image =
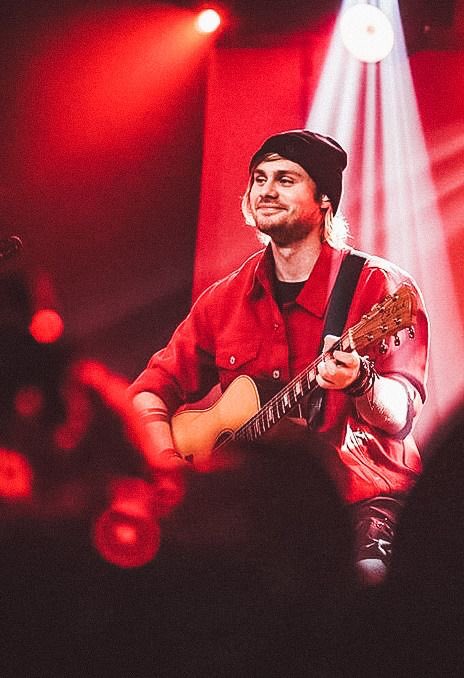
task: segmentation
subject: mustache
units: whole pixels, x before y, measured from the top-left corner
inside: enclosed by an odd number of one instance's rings
[[[285,205],[282,204],[278,202],[266,200],[264,198],[263,200],[259,200],[256,205],[256,208],[263,207],[274,207],[285,208]]]

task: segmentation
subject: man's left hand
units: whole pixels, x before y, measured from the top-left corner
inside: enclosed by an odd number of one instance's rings
[[[331,348],[340,338],[333,335],[325,335],[323,349],[324,359],[318,365],[316,379],[320,387],[327,389],[343,389],[347,387],[355,381],[359,375],[360,369],[360,356],[356,351],[350,352],[346,352],[338,350],[331,352]]]

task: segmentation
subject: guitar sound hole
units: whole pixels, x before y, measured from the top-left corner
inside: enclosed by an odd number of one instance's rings
[[[234,439],[234,432],[230,430],[226,430],[226,431],[221,432],[219,436],[217,438],[214,446],[215,448],[224,445]]]

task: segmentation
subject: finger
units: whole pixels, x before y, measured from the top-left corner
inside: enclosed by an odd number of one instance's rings
[[[337,350],[333,352],[333,356],[338,366],[342,366],[355,371],[359,370],[360,361],[360,357],[358,353],[354,351],[349,353]]]
[[[331,382],[332,371],[330,369],[329,361],[321,361],[317,366],[317,373],[316,378],[319,377],[318,382],[321,385]]]
[[[339,340],[339,337],[334,335],[329,334],[324,337],[323,351],[324,353],[329,352],[330,352],[331,347]]]
[[[332,377],[337,373],[338,367],[337,362],[333,359],[329,359],[325,361],[325,375],[322,376],[327,376]]]
[[[337,366],[346,367],[352,368],[357,366],[359,363],[359,357],[352,354],[337,350],[333,352],[333,358]]]
[[[346,369],[343,363],[340,362],[330,355],[330,353],[326,353],[328,354],[324,354],[324,359],[319,365],[318,369],[322,377],[327,380],[334,382],[337,374],[345,369]]]
[[[320,373],[316,375],[316,380],[319,386],[325,389],[333,388],[334,384],[333,383],[327,376],[324,376]]]

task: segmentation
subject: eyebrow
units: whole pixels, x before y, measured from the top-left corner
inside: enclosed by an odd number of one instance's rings
[[[289,170],[280,169],[282,170],[270,171],[271,175],[273,173],[277,175],[275,176],[294,175],[292,176],[300,177],[304,176],[302,172],[300,172],[297,170],[293,170],[287,169]],[[258,175],[266,175],[268,174],[265,170],[256,168],[253,173],[253,176]]]

